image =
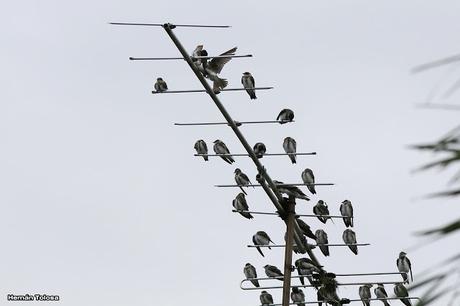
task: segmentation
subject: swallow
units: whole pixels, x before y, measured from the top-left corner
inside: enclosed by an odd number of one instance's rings
[[[402,273],[403,274],[401,274],[405,283],[409,283],[408,273],[410,272],[411,280],[412,281],[413,281],[413,277],[412,273],[411,264],[410,260],[405,256],[408,255],[404,252],[400,252],[399,257],[397,260],[397,265],[398,271]]]
[[[315,233],[316,239],[317,244],[324,256],[330,256],[328,243],[328,237],[327,233],[323,230],[322,229],[318,229]]]
[[[293,248],[294,253],[299,254],[299,253],[302,254],[306,253],[306,249],[305,251],[301,251],[301,250],[293,240]],[[299,237],[302,242],[302,243],[304,246],[308,244],[310,247],[311,245],[307,243],[306,237],[303,235],[302,235]],[[284,239],[287,244],[287,231],[284,236]]]
[[[402,284],[399,283],[394,286],[394,292],[397,297],[407,306],[412,306],[411,301],[408,299],[406,298],[409,296],[407,288]]]
[[[275,278],[279,280],[283,281],[283,274],[276,266],[270,265],[265,265],[264,268],[266,275],[271,278]]]
[[[215,140],[214,143],[213,149],[216,154],[230,154],[230,152],[225,144],[225,143],[220,140]],[[235,162],[232,156],[226,155],[222,155],[221,158],[228,163],[231,164],[234,162]]]
[[[235,180],[237,184],[244,194],[247,194],[243,189],[242,187],[244,186],[248,187],[246,186],[252,185],[247,175],[242,172],[239,168],[236,168],[234,172],[235,174]]]
[[[305,295],[302,290],[297,287],[293,287],[292,289],[291,296],[291,300],[299,306],[305,306]]]
[[[296,219],[303,234],[309,238],[316,240],[317,238],[313,232],[312,231],[309,225],[302,220],[303,219],[298,218]]]
[[[294,165],[296,162],[296,154],[295,156],[296,150],[296,142],[293,138],[289,137],[286,137],[283,142],[283,146],[284,150],[288,155],[291,160],[291,161]]]
[[[252,219],[254,217],[250,214],[252,213],[245,212],[243,211],[248,211],[249,209],[244,193],[239,193],[232,202],[233,207],[244,217],[248,219]]]
[[[292,110],[288,109],[283,109],[279,114],[276,119],[280,124],[284,124],[290,122],[292,122],[294,118],[294,113]]]
[[[344,200],[341,205],[340,208],[341,215],[344,217],[343,220],[345,224],[346,227],[353,227],[353,208],[350,200]]]
[[[303,275],[304,276],[309,280],[310,284],[314,285],[313,284],[313,280],[312,276],[313,272],[320,272],[321,270],[322,269],[318,268],[312,260],[304,257],[305,258],[300,258],[295,261],[295,266],[297,270],[299,276],[302,276],[300,279],[301,284],[304,285],[305,284]]]
[[[254,145],[253,150],[257,158],[261,159],[266,152],[266,147],[263,143],[259,142]]]
[[[270,242],[274,243],[273,242],[266,232],[262,231],[258,231],[252,238],[253,243],[257,246],[256,248],[260,254],[264,257],[264,255],[259,246],[268,246]],[[267,248],[271,249],[270,247]]]
[[[308,168],[307,168],[302,172],[301,177],[308,189],[312,194],[316,194],[315,185],[314,186],[315,180],[315,178],[312,170]]]
[[[356,239],[356,235],[354,231],[350,229],[346,229],[343,233],[342,237],[344,242],[347,244],[351,251],[356,255],[358,255],[358,249],[356,245],[349,245],[351,244],[355,244],[357,243]]]
[[[257,273],[255,267],[249,263],[246,263],[246,264],[243,270],[245,277],[256,287],[260,287],[260,285],[257,279],[254,278],[257,278]]]
[[[198,67],[202,64],[202,59],[196,57],[202,56],[202,52],[204,47],[203,45],[198,45],[193,52],[191,58],[192,58],[192,62]]]
[[[158,77],[156,83],[154,84],[154,88],[156,92],[160,92],[158,93],[164,92],[168,90],[167,83],[160,77]]]
[[[213,90],[217,93],[228,85],[228,81],[225,79],[219,77],[219,75],[226,63],[228,63],[231,59],[231,57],[215,57],[210,60],[202,61],[198,68],[203,75],[207,78],[213,81]],[[236,47],[235,47],[221,54],[220,56],[230,55],[234,55],[237,49]],[[205,50],[200,50],[200,56],[206,56],[208,55],[203,55]]]
[[[388,298],[388,294],[387,294],[383,285],[384,284],[378,284],[377,288],[374,289],[374,292],[377,298],[382,299],[384,300],[380,300],[383,302],[385,306],[390,306],[389,302],[385,299],[382,298]]]
[[[255,88],[255,81],[252,75],[248,72],[244,72],[242,78],[241,77],[241,82],[246,91],[249,95],[251,100],[253,99],[257,99],[254,88]]]
[[[273,299],[272,295],[267,292],[265,290],[261,292],[260,297],[260,301],[262,305],[263,306],[265,306],[273,304]]]
[[[196,142],[194,146],[195,150],[196,150],[197,154],[203,154],[202,156],[206,162],[207,160],[208,162],[208,157],[207,155],[208,151],[207,146],[204,140],[201,139],[197,141]]]
[[[292,197],[305,200],[308,201],[310,200],[307,195],[305,195],[300,188],[297,187],[292,185],[285,185],[283,182],[279,181],[273,180],[273,182],[277,187],[278,191]]]
[[[366,284],[364,285],[359,287],[359,296],[363,303],[363,306],[370,306],[370,302],[369,300],[371,297],[371,293],[370,288],[373,286],[370,284]]]
[[[315,206],[313,208],[313,212],[321,222],[325,224],[329,218],[331,221],[333,220],[329,217],[325,217],[325,216],[330,215],[327,204],[323,200],[319,200]]]

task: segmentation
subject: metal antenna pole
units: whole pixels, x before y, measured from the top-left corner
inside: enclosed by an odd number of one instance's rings
[[[293,198],[290,198],[287,202],[287,208],[286,237],[285,255],[284,272],[283,288],[282,299],[282,306],[288,306],[290,301],[291,276],[292,268],[292,256],[294,232],[295,208],[295,202]]]
[[[271,190],[264,189],[278,211],[285,212],[285,210],[280,203],[282,201],[282,197],[275,185],[263,166],[258,159],[247,141],[237,126],[232,118],[211,88],[204,77],[192,61],[186,50],[182,45],[175,35],[172,30],[175,26],[171,24],[164,24],[163,27],[188,64],[216,105],[240,141],[254,163],[258,171],[267,183]],[[300,251],[301,250],[306,250],[313,261],[319,266],[321,266],[311,250],[303,244],[301,238],[302,233],[296,221],[294,223],[295,230],[296,232],[295,239]],[[276,201],[272,201],[274,200],[270,193],[274,194]]]

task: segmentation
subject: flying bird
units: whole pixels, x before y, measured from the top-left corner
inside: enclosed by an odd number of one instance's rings
[[[308,190],[313,194],[316,194],[315,185],[314,186],[315,180],[315,178],[312,170],[308,168],[307,168],[302,172],[301,177],[303,181],[307,186]]]
[[[265,273],[268,277],[277,279],[283,281],[283,274],[276,266],[270,265],[265,265],[264,267]]]
[[[264,257],[264,255],[259,246],[268,246],[270,242],[274,243],[273,242],[266,232],[262,231],[258,231],[252,238],[253,243],[257,246],[256,248],[260,254]],[[271,249],[270,247],[267,248]]]
[[[278,191],[292,197],[305,200],[308,201],[310,200],[307,195],[305,195],[300,188],[297,187],[292,185],[284,185],[284,183],[280,181],[273,180],[273,182],[277,187]]]
[[[343,220],[345,224],[346,227],[353,227],[353,208],[350,200],[344,200],[341,205],[340,208],[341,215],[344,217]]]
[[[351,245],[357,243],[356,239],[356,235],[354,231],[350,229],[346,229],[343,233],[342,237],[345,244],[347,244],[351,251],[356,255],[358,255],[358,249],[356,245]]]
[[[206,50],[203,49],[205,47],[202,45],[198,45],[193,52],[191,58],[192,58],[192,62],[198,67],[202,64],[202,59],[196,57],[203,56],[202,53],[203,50],[207,53]]]
[[[296,150],[296,142],[293,138],[289,137],[286,137],[283,142],[283,146],[284,150],[288,155],[291,160],[291,161],[294,165],[296,162],[296,154],[295,156]]]
[[[261,159],[266,152],[266,146],[261,142],[259,142],[254,145],[253,150],[257,158]]]
[[[252,219],[253,217],[250,212],[245,212],[243,211],[248,211],[249,209],[247,202],[245,198],[245,194],[243,193],[239,193],[232,202],[233,207],[244,217],[248,219]]]
[[[228,63],[231,59],[231,57],[216,57],[208,61],[206,60],[201,60],[201,64],[197,67],[203,75],[213,81],[213,90],[217,93],[228,85],[228,81],[218,76],[222,70],[226,63]],[[236,47],[235,47],[221,54],[221,56],[230,55],[234,55],[237,49]],[[200,52],[199,50],[200,56],[206,56],[207,52],[202,49]]]
[[[297,287],[293,287],[292,289],[291,296],[291,300],[299,306],[305,306],[305,295],[302,290]]]
[[[246,186],[246,187],[252,184],[249,179],[247,175],[244,173],[238,168],[236,168],[234,172],[235,174],[235,180],[237,184],[244,194],[248,194],[243,190],[243,188],[241,187]]]
[[[363,303],[363,306],[370,306],[370,302],[371,294],[370,288],[373,286],[370,284],[366,284],[364,285],[359,287],[359,296]]]
[[[327,233],[323,230],[322,229],[318,229],[315,233],[317,245],[318,245],[320,249],[324,256],[330,256],[328,243],[328,237]]]
[[[273,299],[272,295],[267,292],[265,290],[261,292],[260,297],[260,301],[262,305],[263,306],[269,305],[273,304]]]
[[[325,224],[329,218],[332,221],[331,217],[325,217],[329,215],[330,215],[327,204],[323,200],[319,200],[315,206],[313,208],[313,212],[321,222]]]
[[[250,280],[251,283],[256,287],[260,287],[260,285],[257,279],[254,278],[257,278],[257,273],[255,267],[249,263],[246,263],[246,264],[243,270],[245,277]]]
[[[167,83],[160,77],[158,77],[156,83],[154,84],[154,88],[156,92],[160,92],[158,93],[164,92],[168,90]]]
[[[296,219],[303,234],[308,237],[312,239],[316,240],[316,236],[315,235],[312,231],[309,225],[302,220],[303,219],[298,218]]]
[[[230,152],[225,144],[225,143],[220,140],[215,140],[214,143],[213,149],[215,153],[219,155],[222,154],[230,154]],[[222,155],[221,158],[228,163],[231,164],[234,162],[235,162],[232,156],[226,155]]]
[[[252,75],[248,72],[244,72],[242,78],[241,77],[241,82],[246,90],[250,97],[250,99],[257,99],[254,88],[255,88],[255,81]]]
[[[412,281],[413,281],[413,277],[412,273],[411,264],[410,260],[405,256],[408,255],[404,252],[400,252],[399,257],[397,260],[396,264],[397,264],[398,271],[402,273],[403,274],[401,274],[405,283],[409,283],[408,273],[410,272],[411,280]]]
[[[412,306],[410,299],[406,299],[409,295],[407,288],[402,284],[399,283],[394,286],[394,292],[397,297],[407,306]]]
[[[288,122],[292,122],[294,118],[294,113],[292,110],[288,109],[283,109],[279,114],[276,119],[280,124],[284,124]]]
[[[201,157],[203,157],[205,161],[208,161],[208,155],[207,157],[208,151],[207,146],[204,140],[201,139],[197,141],[196,142],[194,146],[195,150],[196,150],[197,154],[205,154]]]
[[[381,299],[389,297],[388,296],[388,294],[387,294],[383,285],[384,284],[378,284],[377,288],[374,289],[374,292],[377,298]],[[384,303],[385,306],[390,306],[389,302],[385,299],[384,300],[380,300]]]

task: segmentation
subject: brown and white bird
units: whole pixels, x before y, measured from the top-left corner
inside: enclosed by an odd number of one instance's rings
[[[309,225],[302,220],[303,219],[298,218],[296,219],[301,230],[304,235],[312,239],[316,240],[316,236],[315,235],[312,231]]]
[[[260,285],[257,279],[254,278],[257,278],[257,273],[255,267],[249,263],[246,263],[246,264],[243,270],[245,277],[256,287],[260,287]]]
[[[370,302],[371,294],[370,288],[373,286],[370,284],[366,284],[364,285],[359,287],[359,294],[360,298],[362,301],[364,306],[370,306]]]
[[[356,235],[354,231],[350,229],[346,229],[343,233],[342,238],[346,245],[347,244],[351,251],[356,255],[358,255],[358,249],[356,245],[357,241],[356,239]]]
[[[330,255],[329,250],[329,246],[326,244],[329,244],[328,240],[328,236],[326,232],[324,230],[320,229],[319,229],[315,231],[316,240],[317,244],[324,256],[328,256]]]
[[[235,176],[235,181],[244,194],[247,194],[242,187],[246,187],[252,184],[247,175],[244,173],[238,168],[236,168],[234,172]]]
[[[291,161],[294,165],[296,162],[296,154],[295,156],[296,150],[296,142],[293,138],[289,137],[286,137],[283,142],[283,146],[284,150],[288,155],[291,160]]]
[[[250,97],[250,99],[257,99],[254,88],[255,88],[255,82],[254,78],[251,74],[250,72],[244,72],[242,78],[241,77],[241,82],[243,86],[246,90]]]
[[[308,197],[301,189],[296,186],[292,185],[287,185],[280,181],[274,180],[273,179],[273,183],[276,185],[279,192],[295,198],[302,199],[307,201],[311,200]]]
[[[230,154],[230,152],[229,150],[223,141],[219,140],[215,140],[214,143],[213,149],[216,154],[221,155],[220,157],[225,161],[230,164],[231,164],[235,161],[232,156],[223,154]]]
[[[313,194],[316,194],[315,185],[314,186],[315,180],[315,178],[312,170],[308,168],[307,168],[302,172],[301,177],[303,181],[307,186],[308,190]]]
[[[395,295],[407,306],[412,306],[410,299],[406,299],[409,295],[407,288],[402,284],[400,283],[395,285],[394,290]]]
[[[353,208],[350,200],[344,200],[341,205],[340,208],[341,215],[344,217],[343,220],[346,227],[353,227]]]
[[[254,145],[253,150],[257,158],[261,159],[266,152],[266,146],[261,142],[259,142]]]
[[[313,212],[321,222],[325,224],[329,218],[332,222],[332,218],[327,216],[330,215],[328,207],[325,201],[321,200],[319,200],[315,206],[313,208]]]
[[[168,89],[167,83],[160,77],[158,77],[156,83],[155,82],[154,87],[155,91],[160,93],[163,92],[167,91]]]
[[[201,154],[205,161],[208,161],[208,155],[207,157],[208,151],[207,146],[204,140],[201,139],[197,141],[196,142],[194,146],[195,150],[196,150],[197,154]]]
[[[374,289],[374,292],[377,298],[382,299],[384,300],[380,300],[383,302],[385,306],[390,306],[389,302],[384,298],[388,298],[388,295],[385,289],[383,284],[379,284],[378,283],[377,288]]]
[[[262,231],[255,232],[257,233],[253,235],[252,240],[257,249],[260,254],[264,257],[264,255],[259,246],[268,246],[270,242],[274,243],[273,242],[266,232]],[[271,249],[269,246],[268,249]]]
[[[268,277],[277,279],[283,281],[283,274],[276,266],[270,265],[265,265],[264,267],[265,273]]]
[[[273,304],[273,299],[272,295],[267,292],[265,290],[261,292],[260,297],[260,301],[262,305],[263,306],[265,306]]]
[[[288,109],[282,109],[276,119],[281,124],[286,124],[284,123],[292,122],[294,118],[294,113],[292,110]]]
[[[292,302],[297,304],[299,306],[305,306],[305,295],[302,290],[297,287],[293,287],[292,290],[291,294],[291,298]]]
[[[396,263],[397,265],[398,271],[401,272],[402,277],[405,283],[409,283],[408,273],[410,272],[411,280],[412,281],[413,281],[413,277],[412,273],[411,264],[410,260],[405,256],[408,255],[404,252],[400,252],[399,256]]]
[[[248,219],[252,219],[254,217],[248,212],[244,212],[246,211],[250,210],[249,209],[244,193],[239,193],[236,197],[232,202],[233,207],[237,210],[239,214]]]

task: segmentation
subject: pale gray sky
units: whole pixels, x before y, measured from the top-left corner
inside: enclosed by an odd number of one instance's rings
[[[334,248],[329,259],[316,252],[327,269],[336,272],[396,271],[395,260],[399,251],[418,242],[413,232],[450,220],[453,205],[445,201],[413,201],[416,197],[444,188],[448,175],[432,173],[414,175],[409,172],[431,158],[407,149],[408,144],[433,140],[458,123],[458,113],[416,109],[443,72],[437,71],[414,77],[408,72],[413,66],[460,51],[460,45],[455,38],[460,28],[458,20],[460,4],[456,1],[300,1],[296,2],[254,1],[39,1],[8,1],[1,10],[0,91],[0,241],[3,246],[0,258],[0,300],[5,304],[7,294],[43,293],[60,295],[64,306],[131,305],[259,305],[258,293],[239,290],[244,263],[252,262],[263,276],[263,264],[282,266],[282,249],[269,250],[264,258],[246,247],[255,231],[266,230],[276,243],[282,243],[283,223],[275,218],[261,216],[249,221],[231,212],[231,201],[238,191],[212,187],[218,183],[232,183],[234,167],[239,167],[253,179],[257,172],[250,161],[239,157],[233,167],[216,158],[207,163],[193,156],[193,143],[202,137],[209,144],[219,137],[235,153],[244,151],[228,127],[178,128],[172,122],[197,121],[220,121],[223,117],[205,94],[151,96],[154,78],[162,75],[171,89],[200,89],[200,85],[184,62],[129,62],[128,56],[178,56],[178,52],[161,28],[117,27],[106,24],[110,21],[231,24],[230,30],[176,29],[176,34],[190,51],[201,42],[212,55],[238,45],[238,53],[254,53],[254,59],[234,59],[222,72],[232,87],[238,86],[242,72],[251,70],[259,86],[274,86],[275,90],[259,93],[257,101],[250,101],[246,93],[228,93],[219,95],[236,120],[274,119],[283,107],[294,109],[297,123],[280,126],[250,126],[241,128],[250,142],[264,141],[269,152],[281,152],[284,136],[296,138],[299,151],[318,151],[317,157],[299,157],[298,165],[292,165],[286,156],[262,159],[273,178],[288,182],[300,181],[300,174],[305,167],[313,168],[318,182],[335,182],[335,187],[318,187],[318,194],[309,203],[299,202],[297,211],[308,213],[319,198],[325,200],[336,214],[341,200],[350,198],[355,208],[357,241],[373,243],[355,256],[346,248]],[[433,262],[455,251],[454,245],[444,242],[410,253],[416,276]],[[247,199],[252,209],[272,211],[272,205],[261,190],[250,191]],[[310,226],[327,230],[330,242],[341,242],[343,223],[324,225],[313,219]],[[357,286],[339,291],[342,296],[357,296]],[[306,290],[308,300],[314,297],[313,291]],[[271,291],[279,302],[281,292]]]

